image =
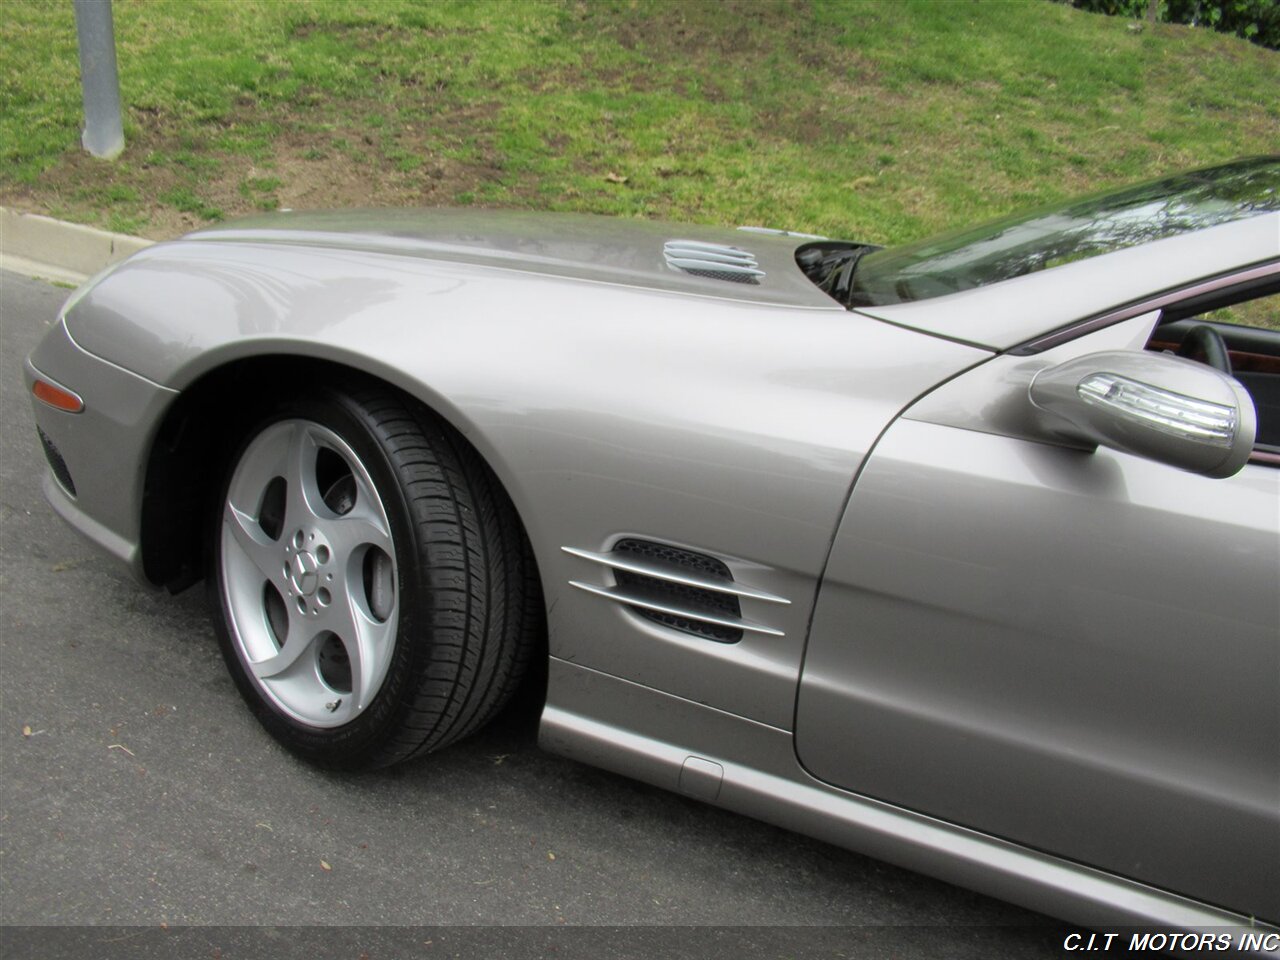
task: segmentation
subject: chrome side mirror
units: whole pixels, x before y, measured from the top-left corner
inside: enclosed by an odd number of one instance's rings
[[[1210,477],[1221,478],[1236,474],[1250,457],[1256,431],[1256,414],[1250,396],[1236,380],[1208,366],[1168,355],[1135,351],[1116,351],[1090,354],[1038,372],[1029,386],[1029,397],[1041,426],[1056,439],[1092,447],[1102,445]]]

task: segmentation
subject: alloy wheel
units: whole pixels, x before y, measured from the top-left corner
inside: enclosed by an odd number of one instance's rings
[[[348,444],[334,431],[310,420],[288,419],[268,425],[247,445],[230,479],[220,527],[222,592],[232,643],[254,686],[291,719],[313,727],[330,728],[349,723],[368,707],[387,675],[396,640],[399,599],[395,546],[387,513],[368,470]]]

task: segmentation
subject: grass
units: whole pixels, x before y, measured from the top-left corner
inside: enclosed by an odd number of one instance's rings
[[[278,207],[465,204],[569,210],[731,224],[755,223],[891,243],[1033,202],[1275,148],[1280,139],[1280,54],[1211,31],[1101,17],[1049,2],[583,2],[331,2],[115,0],[114,6],[128,149],[116,163],[95,162],[79,149],[80,108],[75,28],[70,3],[4,0],[0,13],[0,203],[156,237],[172,236],[208,221]]]

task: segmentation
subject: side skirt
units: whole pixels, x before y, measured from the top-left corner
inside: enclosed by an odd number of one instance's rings
[[[798,765],[791,733],[551,657],[547,704],[541,718],[539,745],[547,751],[646,782],[1035,910],[1089,927],[1140,926],[1172,931],[1221,933],[1263,929],[1248,918],[1104,872],[836,788],[815,779]]]

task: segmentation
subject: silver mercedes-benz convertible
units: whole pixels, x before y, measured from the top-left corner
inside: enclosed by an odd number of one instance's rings
[[[335,768],[379,766],[427,754],[479,728],[526,682],[545,685],[542,747],[1088,925],[1147,924],[1192,931],[1274,926],[1280,907],[1280,156],[1189,172],[894,249],[757,228],[734,230],[569,216],[442,210],[278,214],[214,227],[148,248],[78,289],[26,366],[54,509],[149,583],[176,591],[205,579],[222,650],[241,693],[266,730],[300,755]]]

